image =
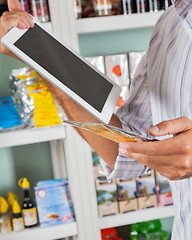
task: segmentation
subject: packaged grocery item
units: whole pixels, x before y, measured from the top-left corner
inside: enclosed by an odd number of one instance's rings
[[[18,111],[13,101],[12,97],[8,97],[10,96],[6,97],[0,98],[0,113],[1,111],[0,118],[0,131],[18,129],[23,127],[22,121]]]
[[[137,0],[137,13],[142,13],[150,11],[148,9],[148,5],[146,0]]]
[[[19,185],[23,190],[24,198],[23,196],[22,213],[24,221],[25,228],[28,228],[37,226],[38,221],[37,218],[37,210],[34,202],[30,194],[30,185],[27,179],[28,178],[21,178],[18,183]]]
[[[8,192],[7,195],[7,200],[11,207],[12,206],[13,206],[14,201],[16,200],[17,202],[18,197],[13,193],[12,192]]]
[[[162,228],[161,223],[159,219],[155,220],[152,220],[150,221],[133,224],[131,226],[130,239],[133,240],[145,239],[148,240],[167,240],[169,239],[168,234],[166,231],[162,230]]]
[[[31,11],[32,15],[38,19],[39,21],[44,22],[48,22],[50,20],[49,15],[48,4],[47,0],[31,0]]]
[[[113,55],[105,56],[105,63],[106,71],[106,75],[120,86],[129,86],[129,78],[128,67],[128,63],[127,54],[115,54],[117,55]]]
[[[117,179],[117,185],[118,199],[119,209],[120,213],[126,213],[126,212],[138,210],[138,202],[136,196],[136,181],[134,180],[123,180]]]
[[[81,0],[74,0],[74,6],[75,18],[77,19],[82,17],[82,13]]]
[[[129,79],[128,62],[127,54],[116,54],[118,55],[113,55],[105,56],[105,61],[106,75],[120,86],[121,86],[122,91],[121,92],[120,97],[117,103],[117,108],[116,106],[115,113],[119,107],[124,104],[124,103],[127,99],[129,94],[129,87],[130,83]]]
[[[130,52],[128,55],[129,61],[129,65],[130,79],[133,79],[134,75],[135,75],[136,69],[142,57],[144,56],[145,52],[145,51],[141,52]]]
[[[160,1],[158,0],[149,0],[149,11],[152,12],[156,12],[160,10]]]
[[[155,180],[154,176],[150,177],[142,177],[137,179],[136,182],[137,192],[136,190],[136,195],[138,198],[138,205],[140,210],[146,208],[152,207],[156,207],[157,205],[157,198],[155,192]]]
[[[18,110],[19,108],[20,115],[24,123],[29,126],[34,127],[40,127],[51,126],[61,124],[60,118],[62,115],[62,113],[58,111],[54,97],[48,88],[48,87],[44,81],[35,71],[28,68],[17,69],[12,71],[11,78],[11,84],[12,94],[15,100]]]
[[[94,17],[96,16],[93,4],[93,1],[91,0],[81,0],[82,8],[82,17],[85,18],[90,17]]]
[[[56,180],[50,180],[38,182],[35,188],[35,194],[37,205],[38,213],[40,224],[40,226],[44,227],[61,224],[72,222],[76,219],[75,218],[69,188],[68,180],[66,179],[58,179]]]
[[[30,7],[29,0],[19,0],[20,3],[23,10],[28,12],[31,13],[31,11]]]
[[[16,105],[23,122],[26,125],[31,125],[31,118],[33,117],[33,113],[35,106],[34,107],[34,102],[32,98],[30,98],[29,93],[27,88],[27,84],[32,84],[38,76],[38,74],[34,71],[28,68],[20,68],[18,69],[13,69],[10,75],[10,85],[12,96]]]
[[[124,15],[129,14],[136,13],[137,11],[136,1],[132,0],[122,0],[122,11]]]
[[[12,206],[12,213],[13,211],[12,218],[12,222],[13,230],[16,231],[20,231],[24,229],[24,222],[23,217],[22,215],[20,206],[18,202],[16,201],[18,200],[15,200]]]
[[[93,0],[94,9],[95,9],[96,16],[103,16],[112,15],[112,5],[111,0]]]
[[[119,213],[118,209],[117,194],[117,186],[115,181],[114,179],[112,183],[105,182],[101,184],[99,180],[100,179],[96,180],[96,187],[97,197],[98,209],[99,217],[103,217],[105,216],[117,214]]]
[[[120,0],[111,0],[112,6],[112,15],[118,15],[122,14],[122,1]]]
[[[172,6],[172,4],[171,0],[159,0],[160,2],[160,9],[162,10],[166,10],[171,4]]]
[[[123,239],[119,237],[117,231],[116,232],[115,228],[110,228],[106,229],[103,229],[101,230],[101,234],[102,240],[109,240],[107,239],[114,240],[121,240]]]
[[[155,139],[153,137],[149,138],[143,138],[143,137],[126,132],[119,128],[115,127],[114,126],[100,123],[91,123],[93,122],[82,123],[70,120],[63,120],[63,122],[71,125],[75,127],[81,128],[95,133],[103,137],[107,138],[111,140],[119,143],[121,142],[132,141],[130,142],[145,141],[150,141]]]
[[[159,172],[156,172],[156,184],[158,188],[157,196],[158,206],[162,207],[163,206],[171,205],[173,204],[172,193],[170,185],[168,179],[160,174]]]
[[[11,217],[9,211],[9,206],[6,200],[1,196],[0,197],[0,233],[4,234],[5,233],[11,232],[12,230],[11,221]]]
[[[98,56],[94,57],[87,57],[86,60],[87,60],[95,67],[102,73],[105,74],[104,59],[104,57],[102,56]]]
[[[103,163],[103,160],[96,152],[92,151],[92,155],[93,167],[94,175],[94,179],[97,179],[99,177],[105,177],[106,175],[106,174],[103,167],[102,168]]]

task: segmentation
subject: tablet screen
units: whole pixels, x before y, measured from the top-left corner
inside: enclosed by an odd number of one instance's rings
[[[30,28],[20,39],[16,41],[14,45],[22,51],[57,79],[70,89],[87,102],[98,111],[101,112],[113,85],[104,78],[85,63],[78,57],[69,50],[36,24],[35,24],[34,28]]]

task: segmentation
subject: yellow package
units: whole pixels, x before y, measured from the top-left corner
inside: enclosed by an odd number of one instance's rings
[[[63,120],[63,122],[71,125],[75,127],[81,128],[87,130],[88,130],[101,136],[111,140],[118,143],[123,142],[127,142],[127,141],[131,142],[146,141],[154,141],[155,139],[154,137],[150,138],[146,138],[138,135],[133,134],[135,133],[126,132],[123,130],[119,128],[109,125],[100,123],[86,122],[87,123],[78,122],[70,120]]]
[[[39,127],[50,126],[61,124],[61,122],[53,96],[51,92],[49,90],[43,79],[39,78],[38,78],[34,84],[26,86],[29,92],[29,96],[33,99],[35,107],[34,111],[34,115],[35,127]]]

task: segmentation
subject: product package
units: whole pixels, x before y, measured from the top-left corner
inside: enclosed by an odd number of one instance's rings
[[[129,84],[129,78],[128,67],[128,63],[127,54],[118,54],[116,55],[111,55],[105,56],[105,63],[106,71],[106,75],[120,86],[128,86]]]
[[[93,17],[95,17],[96,16],[93,4],[93,1],[91,0],[81,0],[82,12],[82,18]]]
[[[155,192],[155,180],[154,176],[150,176],[152,177],[142,177],[137,179],[136,182],[137,192],[136,190],[136,195],[138,198],[138,205],[140,210],[146,208],[152,207],[156,207],[157,205],[157,198]]]
[[[0,113],[1,111],[0,118],[0,131],[9,130],[15,130],[23,127],[22,121],[17,109],[14,103],[12,98],[9,96],[7,97],[0,98]]]
[[[111,0],[112,6],[112,15],[117,15],[122,14],[122,1],[120,0]]]
[[[112,5],[111,0],[93,0],[93,5],[95,10],[96,16],[107,16],[112,15]]]
[[[128,62],[127,54],[116,54],[118,55],[113,55],[105,56],[105,61],[106,75],[121,87],[122,91],[120,95],[120,98],[117,104],[117,108],[115,111],[127,100],[129,93],[129,87],[130,83],[129,79]]]
[[[50,180],[39,182],[37,184],[35,188],[35,194],[40,224],[41,227],[45,227],[55,225],[67,223],[72,222],[75,220],[74,211],[73,212],[72,202],[70,194],[68,180],[66,179],[57,179],[55,180]]]
[[[136,197],[136,181],[134,180],[123,180],[117,179],[117,188],[118,196],[119,212],[122,213],[126,213],[126,212],[138,210],[138,201]]]
[[[101,229],[101,234],[102,240],[109,240],[107,239],[114,240],[123,240],[123,239],[119,237],[117,232],[115,228],[109,228],[105,229]]]
[[[102,73],[105,74],[104,59],[104,57],[102,56],[98,56],[94,57],[87,57],[86,60],[87,60],[95,67]]]
[[[160,220],[158,219],[154,220],[144,222],[136,223],[131,225],[130,239],[133,240],[145,239],[146,240],[167,240],[169,239],[168,234],[166,231],[162,230],[162,226]]]
[[[160,10],[160,1],[158,0],[149,0],[149,11],[152,12],[156,12]]]
[[[75,18],[77,19],[82,17],[82,13],[81,0],[74,0],[74,6]]]
[[[144,56],[145,52],[145,51],[141,52],[131,52],[128,54],[129,62],[129,69],[130,77],[132,80],[135,74],[136,70],[136,69],[142,57]]]
[[[30,0],[31,8],[31,14],[41,22],[48,22],[50,20],[49,16],[48,1],[46,0]]]
[[[168,179],[160,174],[159,172],[156,172],[156,179],[158,180],[156,180],[159,192],[157,192],[157,196],[158,206],[162,207],[163,206],[171,205],[173,204],[172,193],[170,185]]]
[[[61,124],[62,113],[58,112],[58,111],[54,97],[48,88],[48,87],[44,81],[35,71],[28,68],[17,69],[13,70],[10,77],[11,81],[11,85],[12,95],[15,101],[16,105],[19,110],[20,115],[23,121],[27,126],[34,127],[40,127],[51,126]]]
[[[83,123],[70,120],[63,120],[63,123],[66,123],[74,127],[76,127],[84,129],[92,132],[97,134],[101,136],[109,139],[118,143],[122,142],[131,141],[129,142],[147,141],[151,141],[155,140],[155,138],[151,136],[151,138],[145,138],[141,136],[133,134],[133,133],[126,132],[119,128],[115,127],[114,126],[100,123],[87,122]]]
[[[20,2],[22,9],[23,10],[28,12],[31,13],[31,10],[29,0],[22,0],[18,1]]]
[[[137,13],[141,13],[148,12],[148,5],[146,0],[136,0],[137,2]]]
[[[135,13],[137,12],[136,1],[134,0],[122,0],[122,7],[123,11],[122,9],[124,15],[129,14]]]
[[[96,180],[96,187],[97,197],[98,209],[99,217],[102,217],[110,215],[118,214],[119,212],[118,208],[117,195],[117,188],[116,181],[114,180],[110,183],[106,182],[101,184],[99,180]]]
[[[100,177],[104,177],[106,176],[103,166],[102,168],[103,160],[96,152],[92,151],[92,158],[93,164],[94,178],[95,180],[99,178]]]

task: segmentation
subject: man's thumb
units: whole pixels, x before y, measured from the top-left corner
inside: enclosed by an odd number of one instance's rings
[[[21,4],[20,4],[19,0],[7,0],[8,7],[9,11],[16,10],[22,10]]]

